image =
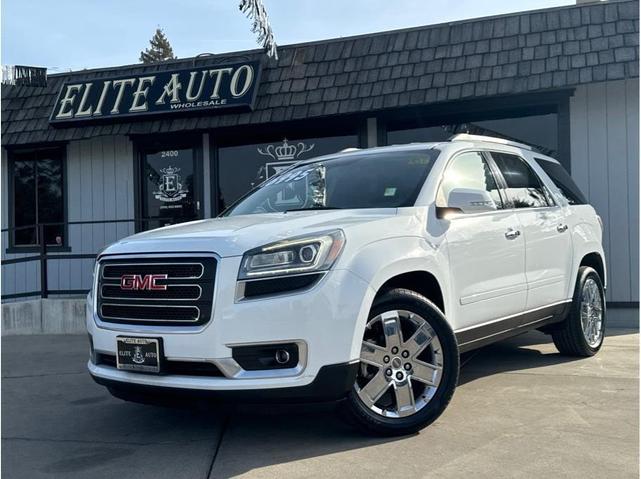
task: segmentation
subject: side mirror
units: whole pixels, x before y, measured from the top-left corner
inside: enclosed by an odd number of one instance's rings
[[[450,212],[471,213],[477,213],[491,211],[497,210],[496,204],[488,192],[484,190],[467,188],[454,188],[449,194],[447,201],[447,208]]]

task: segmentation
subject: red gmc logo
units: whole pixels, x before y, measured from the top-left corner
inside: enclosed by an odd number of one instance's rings
[[[123,290],[151,290],[149,291],[167,290],[167,285],[161,284],[157,284],[157,280],[163,280],[168,278],[168,274],[152,274],[146,275],[128,274],[126,275],[122,275],[120,279],[120,288]]]

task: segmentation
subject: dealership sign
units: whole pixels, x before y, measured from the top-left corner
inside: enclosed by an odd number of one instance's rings
[[[112,78],[93,79],[89,81],[69,81],[63,84],[56,101],[50,120],[53,124],[68,122],[172,113],[209,110],[230,107],[245,107],[252,108],[256,93],[260,70],[260,61],[161,72],[155,72]]]

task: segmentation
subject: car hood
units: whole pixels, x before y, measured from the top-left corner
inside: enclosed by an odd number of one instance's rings
[[[397,209],[387,208],[385,209],[306,211],[249,215],[217,218],[190,222],[165,227],[137,234],[123,239],[106,248],[100,255],[142,253],[175,252],[213,252],[222,257],[243,255],[247,250],[273,242],[293,237],[338,229],[347,230],[351,227],[365,223],[380,221],[396,216]]]

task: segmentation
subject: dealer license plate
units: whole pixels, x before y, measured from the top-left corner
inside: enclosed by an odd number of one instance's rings
[[[156,338],[124,337],[117,337],[117,368],[123,370],[156,373],[160,372],[160,340]]]

